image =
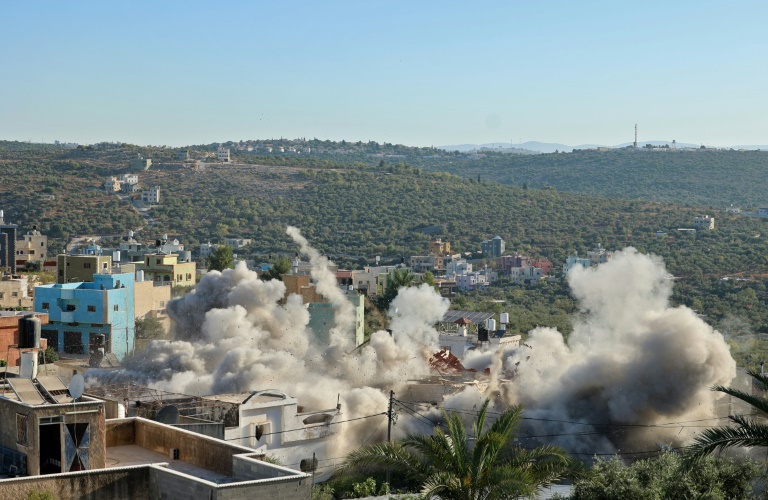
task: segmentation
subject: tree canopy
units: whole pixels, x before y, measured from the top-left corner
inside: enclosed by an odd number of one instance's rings
[[[209,270],[214,270],[221,271],[232,268],[234,264],[234,255],[232,247],[225,245],[218,245],[212,252],[209,258],[208,267]]]

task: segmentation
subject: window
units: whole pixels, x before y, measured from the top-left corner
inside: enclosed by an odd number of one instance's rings
[[[43,302],[42,305],[42,309],[47,310],[50,308],[50,304],[47,302]]]
[[[71,312],[76,310],[76,306],[73,304],[66,304],[66,306],[65,310]]]
[[[29,249],[29,255],[33,255],[35,254],[35,250],[31,249],[30,251]]]
[[[178,274],[177,277],[177,281],[182,281],[183,279],[183,278],[182,274]]]
[[[18,297],[18,292],[12,292],[12,297]]]
[[[0,299],[3,299],[4,297],[4,292],[0,292]]]
[[[156,263],[157,265],[161,265],[162,264],[162,260],[160,259],[156,259]]]
[[[255,447],[259,445],[270,444],[272,443],[271,434],[271,424],[268,422],[250,423],[250,436],[251,446]]]
[[[160,305],[161,308],[165,306],[165,301],[160,301],[159,305]]]
[[[119,307],[116,303],[113,307],[114,312],[115,311],[119,311]]]
[[[91,263],[84,263],[83,266],[84,269],[90,269],[91,267]]]
[[[88,305],[87,307],[87,311],[90,312],[96,312],[96,308],[95,305]]]

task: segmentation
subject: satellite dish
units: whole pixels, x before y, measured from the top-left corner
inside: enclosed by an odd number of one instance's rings
[[[161,408],[156,415],[154,420],[168,425],[173,425],[178,423],[179,419],[179,410],[176,406],[172,405],[168,405]]]
[[[75,399],[80,398],[83,394],[85,387],[85,382],[84,377],[80,374],[75,374],[70,381],[68,388],[71,397]]]

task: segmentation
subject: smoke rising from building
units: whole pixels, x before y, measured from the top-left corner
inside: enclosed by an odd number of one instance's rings
[[[621,433],[585,434],[600,428],[568,423],[647,424],[711,417],[716,400],[709,386],[729,383],[735,374],[735,364],[722,337],[687,307],[670,307],[671,283],[660,259],[627,249],[596,269],[573,269],[567,279],[583,310],[568,339],[552,328],[538,328],[531,332],[522,347],[471,353],[462,362],[480,372],[490,367],[490,383],[483,393],[474,386],[446,398],[445,407],[472,410],[490,396],[496,412],[518,402],[525,406],[525,417],[543,419],[526,421],[525,433],[529,435],[568,434],[545,439],[579,453],[612,452],[618,448],[650,449],[660,442],[686,438],[679,428],[646,430],[638,427],[621,428]],[[384,412],[390,388],[400,394],[406,383],[430,373],[428,360],[440,347],[434,324],[441,319],[450,304],[426,284],[401,290],[389,309],[391,331],[375,331],[366,345],[353,349],[354,315],[328,266],[328,260],[310,246],[295,227],[287,230],[310,260],[312,277],[319,291],[337,310],[329,345],[320,345],[309,327],[309,312],[296,294],[283,301],[286,288],[280,280],[262,281],[241,262],[236,268],[206,273],[193,292],[171,302],[167,308],[173,320],[173,341],[153,341],[147,349],[126,360],[123,370],[94,374],[102,381],[128,380],[175,392],[204,395],[271,389],[278,389],[298,398],[306,408],[330,408],[340,397],[345,420]],[[381,437],[380,419],[366,419],[337,428],[338,456],[368,439]],[[403,418],[396,431],[431,431]],[[429,417],[439,419],[437,410]]]
[[[728,385],[736,373],[736,366],[722,335],[715,331],[687,307],[671,307],[669,303],[673,285],[660,258],[639,254],[635,249],[629,248],[616,254],[612,261],[592,269],[575,268],[568,274],[568,282],[584,313],[567,339],[553,328],[538,328],[530,332],[524,346],[496,357],[495,377],[492,387],[506,403],[523,403],[527,417],[561,421],[612,424],[654,424],[672,421],[684,421],[712,417],[716,403],[716,394],[708,389],[714,385]],[[617,446],[645,449],[652,448],[659,442],[678,443],[688,437],[680,426],[668,429],[633,427],[623,427],[607,437],[573,436],[574,432],[589,433],[589,426],[540,421],[530,425],[533,435],[563,433],[572,435],[552,438],[574,452],[613,452]],[[507,382],[501,380],[498,375],[512,379]]]

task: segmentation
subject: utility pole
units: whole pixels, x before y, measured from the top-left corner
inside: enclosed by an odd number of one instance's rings
[[[394,391],[391,390],[390,393],[389,403],[387,415],[388,415],[388,427],[387,442],[391,444],[391,435],[393,420]],[[386,479],[388,485],[390,485],[390,470],[391,469],[387,468]]]

